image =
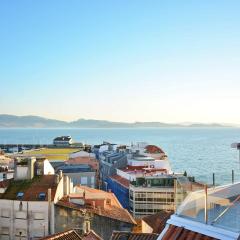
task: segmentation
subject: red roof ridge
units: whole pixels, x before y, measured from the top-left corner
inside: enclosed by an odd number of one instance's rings
[[[78,240],[77,239],[81,240],[82,239],[78,233],[73,229],[69,229],[71,230],[67,230],[62,232],[56,233],[52,235],[46,236],[48,237],[41,238],[41,240],[52,240],[56,239],[63,240],[74,239]]]

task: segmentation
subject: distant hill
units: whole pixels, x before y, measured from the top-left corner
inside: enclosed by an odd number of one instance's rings
[[[56,120],[50,119],[45,118],[36,116],[20,116],[10,115],[0,114],[0,127],[3,128],[13,128],[17,127],[22,128],[48,128],[66,127],[68,123],[63,121]]]
[[[118,122],[114,122],[103,120],[81,119],[75,121],[69,122],[52,119],[49,119],[37,116],[19,116],[3,114],[0,114],[0,128],[127,128],[160,127],[230,127],[230,125],[218,124],[203,124],[199,123],[177,124],[173,124],[158,122],[138,122],[130,123]]]

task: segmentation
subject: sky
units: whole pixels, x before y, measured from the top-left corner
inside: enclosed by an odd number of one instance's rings
[[[240,1],[228,0],[175,0],[123,0],[119,1],[111,0],[72,0],[66,1],[56,0],[26,1],[13,0],[11,1],[0,1],[0,114],[34,115],[70,121],[80,118],[130,122],[139,121],[183,122],[224,123],[233,123],[240,124],[240,13]]]

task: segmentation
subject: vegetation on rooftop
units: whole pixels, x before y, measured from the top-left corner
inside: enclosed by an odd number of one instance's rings
[[[81,148],[43,148],[41,149],[28,151],[24,152],[24,155],[33,156],[38,155],[42,155],[46,157],[47,159],[52,160],[68,160],[70,154],[81,150]]]
[[[38,182],[40,182],[40,176],[37,176],[30,180],[20,180],[16,181],[12,180],[10,184],[5,193],[1,194],[1,198],[15,200],[18,192],[23,192],[30,187],[33,183]]]

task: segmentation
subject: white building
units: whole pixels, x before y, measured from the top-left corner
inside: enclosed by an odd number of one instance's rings
[[[71,136],[58,136],[60,137],[56,137],[53,141],[53,144],[57,146],[69,146],[74,143],[74,142]]]
[[[0,233],[1,239],[17,239],[22,240],[33,239],[37,239],[48,235],[54,233],[55,220],[54,217],[54,204],[62,198],[64,194],[68,194],[72,191],[73,187],[67,176],[63,177],[61,172],[57,175],[49,174],[47,175],[43,173],[49,172],[44,170],[44,162],[43,160],[39,172],[36,164],[36,160],[32,159],[24,159],[24,160],[23,165],[16,165],[15,172],[16,179],[8,184],[4,193],[1,194],[0,201]],[[25,172],[25,178],[23,177]]]

